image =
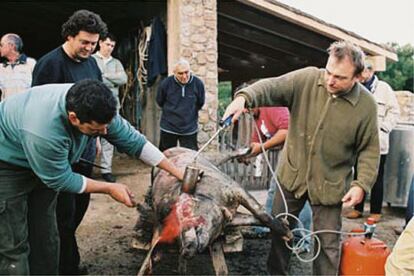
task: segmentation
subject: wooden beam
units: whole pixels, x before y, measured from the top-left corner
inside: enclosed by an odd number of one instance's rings
[[[249,6],[240,3],[230,2],[220,2],[218,15],[229,15],[235,18],[244,24],[248,24],[253,25],[257,28],[264,28],[269,32],[280,37],[282,37],[298,44],[320,51],[325,52],[333,40],[327,37],[314,32],[297,25],[291,23],[279,17],[273,16],[271,14],[257,10]]]
[[[234,81],[239,82],[248,81],[252,79],[271,77],[279,76],[280,75],[299,68],[301,67],[295,67],[290,65],[278,66],[267,67],[263,68],[257,67],[253,67],[249,62],[224,53],[219,53],[219,66],[227,70],[219,74],[219,81]]]
[[[352,35],[352,34],[332,25],[325,23],[325,24],[318,20],[314,19],[309,16],[306,16],[302,13],[295,12],[279,4],[275,1],[263,0],[237,0],[237,1],[253,7],[284,19],[288,21],[320,34],[321,34],[334,40],[348,40],[359,46],[367,53],[373,55],[381,55],[392,61],[398,61],[397,54],[384,48],[357,35]]]
[[[327,59],[323,57],[326,55],[326,54],[293,42],[281,37],[275,36],[274,34],[270,33],[265,30],[258,29],[253,26],[244,25],[230,17],[226,16],[219,16],[219,30],[225,32],[234,34],[234,36],[253,42],[263,46],[269,47],[284,53],[294,56],[308,57],[310,65],[315,65],[321,63],[321,59]],[[233,30],[239,30],[236,32]]]
[[[309,62],[307,57],[302,57],[289,55],[271,47],[265,46],[249,40],[244,37],[235,36],[233,32],[227,32],[219,29],[218,35],[219,53],[220,51],[220,45],[232,45],[228,47],[234,47],[252,53],[270,58],[280,63],[291,63],[295,64],[299,66],[306,66]]]
[[[245,49],[241,47],[239,47],[233,44],[220,43],[219,46],[219,52],[221,53],[225,53],[241,59],[249,60],[253,63],[259,65],[257,66],[262,66],[268,64],[268,63],[273,64],[281,64],[281,60],[280,59],[276,59],[267,55],[264,55],[260,53],[255,52],[251,52],[249,49]]]

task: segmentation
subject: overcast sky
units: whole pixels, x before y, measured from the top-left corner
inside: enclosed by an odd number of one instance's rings
[[[414,44],[414,0],[346,0],[342,1],[336,0],[277,0],[321,19],[344,29],[358,34],[367,39],[377,43],[396,42],[401,45],[409,43]]]

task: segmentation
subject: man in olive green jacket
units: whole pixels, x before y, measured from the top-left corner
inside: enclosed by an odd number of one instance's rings
[[[223,119],[234,113],[233,122],[237,119],[246,107],[270,106],[279,105],[288,107],[291,115],[289,130],[277,176],[287,201],[288,210],[285,209],[281,193],[276,193],[273,208],[273,215],[288,212],[297,216],[307,199],[312,204],[314,231],[323,230],[341,230],[341,206],[350,207],[360,202],[365,192],[369,192],[376,178],[379,160],[379,146],[376,103],[372,96],[357,80],[364,67],[364,54],[359,48],[348,42],[337,42],[332,44],[328,50],[329,56],[325,70],[311,67],[298,70],[276,78],[265,79],[239,91],[234,100],[227,108]],[[313,266],[313,275],[328,275],[337,274],[340,252],[340,234],[318,234],[321,241],[321,251]],[[281,238],[273,235],[272,246],[268,262],[268,273],[273,274],[287,274],[290,252]],[[357,163],[358,176],[353,180],[353,167]],[[289,225],[296,225],[292,220]]]

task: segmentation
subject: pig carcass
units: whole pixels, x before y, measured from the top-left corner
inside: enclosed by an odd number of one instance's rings
[[[274,219],[265,212],[263,207],[242,187],[200,154],[195,163],[193,161],[196,152],[185,148],[177,147],[164,151],[165,156],[176,166],[183,169],[188,165],[195,166],[203,171],[203,175],[197,184],[193,194],[186,194],[181,191],[182,183],[166,171],[160,170],[154,176],[149,196],[152,212],[148,212],[148,208],[141,205],[137,208],[141,215],[136,226],[137,234],[143,234],[150,224],[158,238],[155,242],[162,241],[171,241],[178,238],[180,255],[186,258],[190,258],[203,251],[216,240],[228,223],[230,223],[239,205],[243,206],[264,225],[269,227],[275,233],[290,239],[291,234],[287,226],[278,219]]]

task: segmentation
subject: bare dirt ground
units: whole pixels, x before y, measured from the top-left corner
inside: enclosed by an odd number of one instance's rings
[[[131,244],[134,234],[133,228],[136,221],[137,211],[133,208],[128,208],[114,201],[107,196],[94,194],[92,198],[89,208],[77,234],[82,263],[91,275],[136,275],[145,256],[146,252],[132,248]],[[230,275],[266,275],[266,264],[270,243],[270,239],[245,239],[243,252],[226,254],[226,260]],[[124,155],[117,154],[114,158],[113,170],[119,182],[126,184],[133,190],[137,201],[141,202],[150,182],[150,169],[139,161],[133,160]],[[383,218],[376,230],[376,236],[392,248],[398,238],[393,229],[404,225],[404,210],[385,206]],[[199,275],[214,275],[209,254],[203,254],[191,260],[188,265],[188,274]],[[154,269],[154,274],[177,274],[177,255],[173,253],[168,253],[163,256],[161,261]],[[293,257],[290,269],[291,275],[311,275],[311,268],[310,264],[300,262]],[[343,219],[343,231],[362,227],[364,219],[354,220]],[[97,171],[95,176],[100,177]]]

